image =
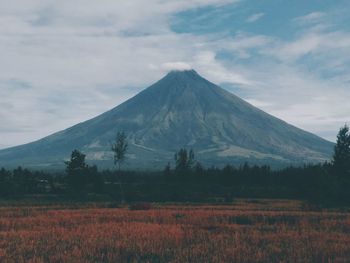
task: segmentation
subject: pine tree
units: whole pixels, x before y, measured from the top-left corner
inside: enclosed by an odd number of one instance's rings
[[[337,137],[337,141],[334,150],[333,161],[333,165],[335,172],[338,176],[349,176],[350,174],[350,136],[349,127],[346,125],[340,129],[338,134]]]
[[[85,159],[86,155],[77,150],[73,150],[75,151],[72,151],[70,161],[65,162],[66,166],[66,171],[68,175],[68,182],[70,189],[74,192],[80,192],[85,186],[86,181],[85,183],[86,178],[85,178],[84,174],[87,173],[88,167],[86,163],[85,164]]]
[[[185,148],[181,148],[177,153],[176,152],[174,157],[175,159],[175,170],[178,172],[187,172],[191,170],[192,169],[195,162],[195,160],[194,153],[192,149],[188,152]]]

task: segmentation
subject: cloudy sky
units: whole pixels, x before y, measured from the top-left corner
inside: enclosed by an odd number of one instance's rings
[[[200,74],[264,110],[293,124],[333,141],[340,126],[350,120],[350,2],[346,0],[268,0],[262,1],[248,0],[87,0],[13,0],[0,2],[0,149],[32,141],[95,116],[121,103],[160,78],[171,69],[193,68]]]

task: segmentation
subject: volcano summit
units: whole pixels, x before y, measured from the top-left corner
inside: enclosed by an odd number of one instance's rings
[[[317,136],[297,128],[260,110],[234,95],[201,77],[193,70],[187,71],[173,71],[151,86],[130,99],[109,111],[89,120],[34,142],[28,144],[6,149],[0,151],[0,166],[9,166],[22,165],[28,167],[62,167],[73,149],[78,149],[87,154],[87,161],[103,167],[109,167],[113,165],[110,144],[114,139],[117,131],[124,131],[128,137],[129,147],[125,168],[163,168],[167,162],[172,161],[174,153],[181,147],[192,148],[195,152],[197,160],[206,166],[211,165],[235,164],[246,161],[250,163],[285,164],[312,162],[320,162],[330,159],[333,148],[333,144]]]

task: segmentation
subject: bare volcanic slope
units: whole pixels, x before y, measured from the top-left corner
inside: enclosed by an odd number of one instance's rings
[[[113,140],[117,131],[123,131],[128,135],[129,149],[126,164],[126,168],[160,168],[173,159],[174,152],[181,147],[193,148],[197,157],[204,165],[222,165],[228,163],[237,163],[247,161],[251,163],[287,164],[294,163],[317,162],[329,159],[333,148],[333,144],[317,136],[297,128],[260,110],[234,95],[201,77],[193,70],[188,71],[173,71],[151,86],[130,99],[109,111],[89,120],[34,142],[0,151],[0,166],[23,165],[33,167],[62,167],[64,160],[68,158],[73,149],[79,149],[87,154],[88,161],[104,167],[112,166],[112,154],[110,150],[110,144]]]

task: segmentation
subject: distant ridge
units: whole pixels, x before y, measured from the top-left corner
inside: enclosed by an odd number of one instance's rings
[[[246,161],[259,164],[266,163],[280,165],[297,164],[311,162],[322,162],[330,158],[333,148],[333,144],[317,136],[297,128],[264,112],[225,90],[203,78],[194,70],[178,70],[170,72],[163,78],[127,101],[99,116],[54,134],[32,143],[7,149],[0,151],[0,166],[9,166],[22,165],[27,167],[46,168],[58,168],[63,166],[63,161],[68,158],[72,150],[76,148],[86,153],[89,161],[103,167],[108,167],[112,166],[110,147],[110,143],[114,138],[117,131],[123,131],[127,134],[130,145],[126,168],[140,168],[149,169],[160,168],[173,159],[174,152],[181,147],[193,148],[198,159],[205,165],[216,165],[221,166],[228,163],[238,164]]]

